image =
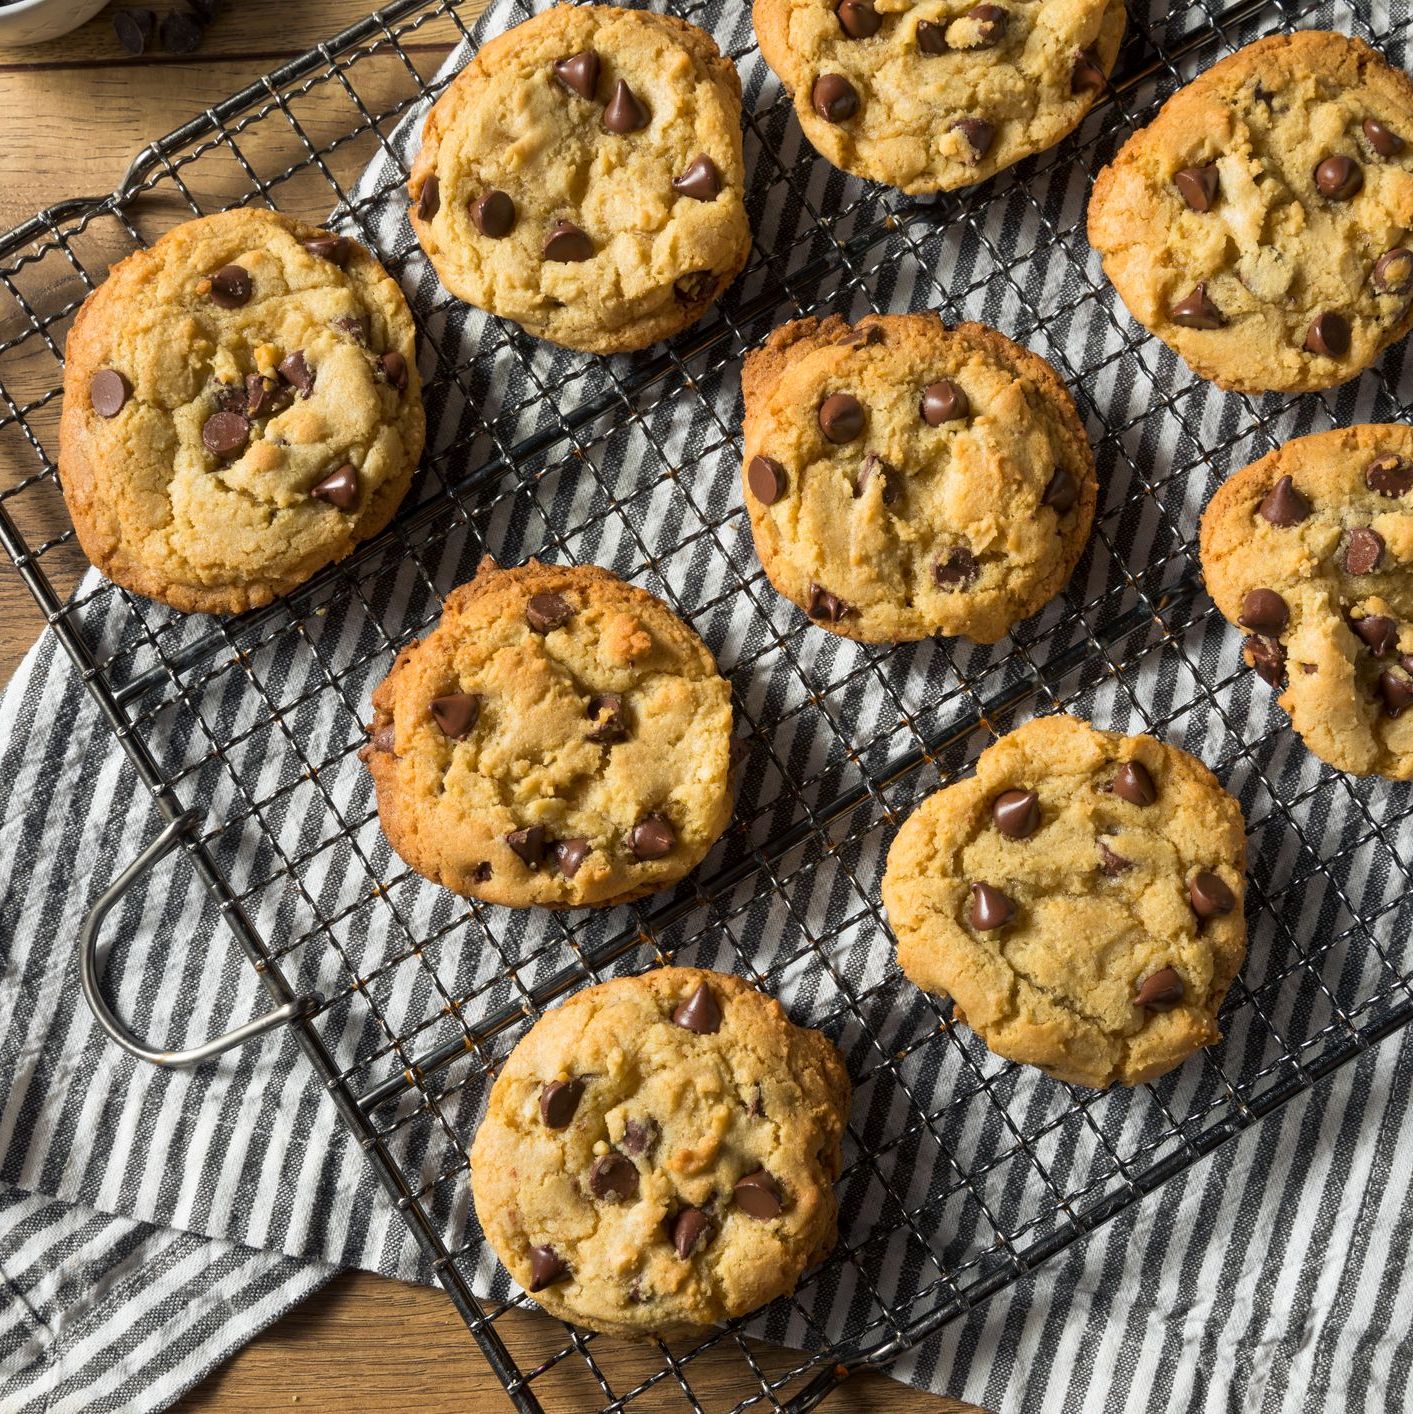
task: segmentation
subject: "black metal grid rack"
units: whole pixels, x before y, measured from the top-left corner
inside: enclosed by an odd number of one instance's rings
[[[1219,477],[1298,432],[1401,415],[1401,352],[1353,385],[1316,398],[1227,398],[1198,383],[1118,306],[1083,238],[1084,182],[1171,90],[1222,53],[1268,30],[1325,24],[1363,34],[1401,63],[1409,21],[1343,4],[1245,3],[1133,14],[1111,94],[1070,140],[975,191],[924,202],[845,180],[802,148],[786,99],[760,79],[746,16],[726,25],[746,73],[755,250],[742,280],[696,330],[634,358],[603,361],[558,353],[490,320],[470,348],[455,303],[422,274],[410,239],[380,237],[405,175],[397,125],[438,87],[423,71],[425,27],[447,20],[467,39],[472,0],[400,0],[145,149],[114,194],[60,203],[0,240],[0,537],[167,822],[196,820],[182,835],[192,866],[277,1001],[318,988],[324,997],[293,1025],[301,1045],[517,1406],[531,1410],[567,1366],[613,1409],[673,1387],[694,1409],[693,1361],[723,1343],[741,1356],[739,1406],[810,1408],[853,1368],[886,1365],[1410,1020],[1408,790],[1340,776],[1301,752],[1197,585],[1195,516]],[[390,531],[271,608],[228,621],[183,618],[100,581],[68,597],[49,569],[71,537],[56,490],[57,425],[63,332],[110,262],[211,203],[204,194],[235,165],[246,200],[340,221],[367,239],[416,292],[432,441],[416,492]],[[613,1388],[581,1331],[514,1355],[500,1332],[513,1298],[488,1257],[466,1199],[465,1151],[495,1066],[543,1008],[582,983],[670,959],[728,967],[785,996],[793,1014],[841,1044],[858,1090],[841,1191],[847,1217],[837,1253],[754,1327],[805,1351],[766,1368],[740,1325],[647,1351],[632,1388]],[[609,914],[525,921],[433,891],[386,851],[356,759],[368,694],[398,647],[425,629],[483,549],[603,562],[666,597],[722,657],[748,753],[734,825],[697,875],[673,892]],[[891,968],[876,886],[890,832],[915,803],[1021,716],[1061,708],[1165,736],[1201,754],[1242,798],[1251,831],[1250,960],[1223,1013],[1227,1041],[1161,1082],[1117,1095],[1077,1091],[996,1059]],[[1050,358],[1074,390],[1098,454],[1103,494],[1092,547],[1063,597],[993,650],[945,640],[897,650],[829,639],[774,596],[756,563],[734,479],[740,441],[730,379],[742,353],[785,317],[911,305],[987,320]],[[708,4],[671,6],[704,21]]]

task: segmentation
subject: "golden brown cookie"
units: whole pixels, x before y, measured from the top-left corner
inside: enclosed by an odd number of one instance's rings
[[[414,870],[458,893],[510,907],[614,905],[669,886],[697,866],[725,827],[732,809],[730,690],[704,643],[658,599],[595,566],[563,567],[532,562],[506,571],[486,560],[474,580],[447,595],[441,620],[428,637],[404,649],[373,697],[374,717],[364,757],[375,782],[382,827],[394,849]]]
[[[945,633],[993,643],[1061,590],[1083,552],[1098,496],[1092,454],[1072,399],[1050,364],[986,326],[968,323],[949,330],[935,314],[870,316],[853,328],[838,317],[792,321],[746,358],[742,380],[746,410],[743,491],[760,560],[773,585],[825,629],[866,642],[904,641]]]
[[[838,1176],[851,1087],[839,1052],[821,1033],[792,1025],[776,1001],[731,975],[688,968],[665,968],[588,988],[543,1016],[514,1049],[498,1077],[471,1152],[473,1195],[481,1228],[514,1278],[556,1317],[599,1331],[640,1337],[698,1328],[742,1315],[793,1289],[804,1269],[824,1258],[835,1242],[837,1205],[832,1185]]]
[[[1059,1079],[1096,1088],[1155,1079],[1220,1036],[1215,1015],[1245,956],[1245,837],[1241,807],[1198,760],[1150,737],[1101,732],[1069,716],[1035,720],[1001,738],[980,755],[974,776],[931,795],[908,818],[891,847],[881,892],[903,970],[921,989],[954,998],[954,1012],[999,1056],[1039,1067]]]
[[[411,315],[398,285],[362,245],[270,211],[248,207],[185,223],[119,263],[80,309],[67,340],[59,461],[64,493],[80,542],[92,562],[121,586],[185,611],[233,614],[271,601],[385,526],[406,494],[423,444],[424,426]]]
[[[515,321],[538,337],[581,351],[612,353],[642,348],[695,322],[745,265],[751,238],[744,202],[740,82],[734,67],[701,29],[669,16],[608,6],[564,5],[542,13],[486,43],[432,108],[409,182],[412,226],[447,289],[468,303]]]
[[[1247,634],[1243,656],[1264,680],[1281,691],[1279,701],[1309,749],[1341,771],[1413,779],[1413,681],[1413,427],[1389,424],[1355,426],[1294,439],[1231,477],[1214,495],[1201,521],[1200,552],[1205,583],[1225,618]]]
[[[1200,375],[1236,391],[1325,389],[1356,376],[1410,328],[1413,291],[1413,83],[1362,40],[1334,33],[1305,31],[1260,39],[1215,65],[1169,99],[1152,123],[1132,136],[1096,181],[1089,209],[1089,238],[1133,317],[1175,350]]]

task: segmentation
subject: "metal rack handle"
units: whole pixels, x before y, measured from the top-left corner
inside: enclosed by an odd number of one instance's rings
[[[300,995],[255,1019],[187,1050],[158,1050],[133,1035],[108,1006],[99,986],[98,940],[103,920],[129,887],[169,853],[200,816],[194,811],[186,811],[174,818],[92,904],[79,936],[80,977],[83,995],[97,1022],[114,1042],[138,1059],[167,1068],[194,1067],[254,1038],[308,1014],[323,1001],[317,994]]]

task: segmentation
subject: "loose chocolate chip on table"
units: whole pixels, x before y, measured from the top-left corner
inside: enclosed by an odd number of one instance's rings
[[[969,150],[969,155],[965,155],[962,160],[971,165],[977,165],[990,149],[994,140],[995,132],[993,125],[986,120],[974,117],[967,117],[958,120],[951,125],[952,129],[960,132]]]
[[[210,280],[210,299],[221,308],[232,309],[244,306],[251,297],[253,284],[250,274],[245,268],[237,264],[229,264],[218,269]]]
[[[360,315],[340,315],[330,320],[330,327],[346,335],[362,346],[367,346],[370,335],[368,316]]]
[[[550,860],[562,876],[568,879],[574,878],[585,859],[591,851],[591,843],[586,837],[572,837],[557,842],[550,848],[549,855]]]
[[[876,481],[880,484],[880,502],[886,506],[895,505],[903,495],[903,478],[896,468],[875,453],[869,452],[866,456],[853,490],[855,498],[864,495],[870,485]]]
[[[849,612],[849,605],[841,598],[816,583],[811,583],[808,592],[807,615],[813,619],[836,624]]]
[[[439,178],[435,173],[431,173],[425,179],[419,193],[416,204],[416,214],[422,221],[431,221],[440,209],[439,186]]]
[[[339,267],[345,266],[351,252],[351,242],[347,237],[330,233],[321,233],[316,236],[302,241],[304,248],[314,257],[326,260]]]
[[[949,49],[945,36],[945,27],[936,23],[924,20],[918,23],[915,33],[919,52],[930,55],[944,55]]]
[[[1347,318],[1336,312],[1328,311],[1317,315],[1308,328],[1304,344],[1305,350],[1318,355],[1334,358],[1342,357],[1349,352],[1351,331]]]
[[[1407,293],[1413,283],[1413,251],[1397,246],[1380,256],[1373,267],[1371,282],[1378,293],[1400,295]]]
[[[920,405],[920,415],[929,426],[936,427],[948,422],[968,417],[970,410],[970,403],[965,391],[952,379],[943,379],[925,388]]]
[[[622,135],[641,130],[649,126],[650,116],[646,107],[637,97],[625,79],[620,77],[615,84],[609,101],[603,112],[603,127],[610,133]]]
[[[1123,764],[1117,773],[1111,786],[1112,793],[1135,806],[1146,807],[1156,802],[1158,793],[1150,772],[1140,762],[1130,761]]]
[[[114,417],[120,412],[130,396],[130,388],[125,376],[116,370],[104,368],[93,374],[90,385],[90,401],[94,412],[106,419]]]
[[[399,392],[405,391],[408,385],[408,370],[406,358],[399,352],[394,350],[383,354],[381,358],[381,365],[384,375],[392,386]]]
[[[674,281],[674,292],[678,299],[689,304],[700,302],[710,297],[716,286],[716,277],[711,270],[691,271]]]
[[[1408,706],[1413,705],[1413,680],[1390,669],[1385,669],[1378,678],[1377,687],[1386,715],[1392,718],[1398,717]]]
[[[1288,528],[1304,521],[1311,514],[1311,503],[1294,487],[1292,478],[1287,475],[1280,478],[1259,505],[1258,512],[1268,523],[1279,528]]]
[[[543,258],[548,261],[563,263],[575,263],[589,260],[594,254],[592,241],[586,232],[573,223],[561,220],[550,230],[543,247]]]
[[[1203,281],[1198,283],[1188,295],[1171,306],[1170,316],[1174,323],[1182,327],[1204,330],[1215,330],[1224,326],[1228,321],[1207,294],[1207,282]]]
[[[302,397],[308,397],[313,390],[315,375],[308,365],[302,350],[298,350],[284,357],[277,368],[282,380],[295,388]]]
[[[1098,839],[1096,843],[1100,861],[1100,867],[1107,876],[1115,878],[1133,867],[1133,862],[1118,854],[1102,839]]]
[[[749,489],[756,500],[767,506],[775,503],[783,496],[787,486],[787,478],[783,466],[772,458],[756,455],[747,466],[747,481]]]
[[[622,742],[628,738],[629,733],[624,714],[622,696],[617,693],[609,692],[593,695],[586,705],[586,715],[595,724],[586,735],[587,740],[600,744],[613,744]]]
[[[719,1030],[722,1019],[720,1008],[708,985],[703,981],[690,997],[679,1005],[671,1014],[674,1023],[698,1035],[714,1034]]]
[[[678,194],[699,201],[711,201],[720,193],[722,186],[718,169],[712,159],[706,153],[700,153],[689,165],[682,174],[672,180],[671,186]]]
[[[468,736],[477,723],[482,705],[482,695],[477,693],[455,693],[441,696],[432,700],[429,705],[431,715],[444,735],[455,740],[461,740]]]
[[[1040,817],[1037,792],[1011,789],[1001,793],[992,800],[991,811],[994,823],[1000,832],[1008,838],[1022,839],[1032,835],[1038,826]]]
[[[1175,175],[1174,182],[1183,200],[1190,209],[1199,213],[1209,213],[1215,202],[1219,184],[1219,172],[1214,162],[1200,167],[1190,167],[1179,170]]]
[[[589,49],[556,61],[553,65],[553,72],[558,82],[571,92],[587,100],[593,100],[596,91],[600,69],[600,61],[596,51]]]
[[[611,1202],[627,1201],[637,1196],[639,1189],[639,1175],[636,1166],[624,1155],[614,1150],[596,1159],[590,1169],[588,1183],[591,1193],[602,1201]]]
[[[1006,10],[994,4],[985,3],[974,6],[961,17],[975,22],[977,33],[977,42],[975,47],[991,47],[998,43],[1004,35],[1009,16]]]
[[[659,1125],[650,1116],[640,1120],[630,1118],[626,1120],[623,1137],[620,1142],[621,1148],[631,1156],[640,1157],[647,1153],[655,1144],[659,1136]]]
[[[759,1169],[739,1179],[733,1189],[733,1198],[735,1205],[748,1215],[759,1220],[770,1220],[780,1213],[782,1205],[778,1187],[772,1176],[763,1169]]]
[[[1245,596],[1238,622],[1243,627],[1267,636],[1278,636],[1289,624],[1289,608],[1283,597],[1269,588],[1255,588]]]
[[[535,632],[543,634],[565,626],[574,616],[574,609],[560,594],[549,592],[532,595],[526,604],[525,617],[529,628]]]
[[[1185,994],[1185,985],[1180,975],[1172,967],[1165,967],[1151,974],[1140,983],[1134,998],[1134,1004],[1147,1010],[1164,1012],[1172,1009],[1181,1003]]]
[[[1364,575],[1372,572],[1378,566],[1384,547],[1384,541],[1378,533],[1368,528],[1361,527],[1351,531],[1344,556],[1343,564],[1346,572],[1352,575]]]
[[[564,1081],[558,1080],[548,1083],[543,1087],[540,1098],[540,1111],[543,1123],[551,1129],[564,1129],[571,1123],[584,1089],[583,1081],[577,1078]]]
[[[1368,465],[1365,472],[1366,484],[1379,495],[1390,498],[1402,497],[1413,487],[1413,463],[1395,454],[1385,453],[1373,459]]]
[[[324,479],[312,487],[310,493],[315,499],[326,501],[339,511],[347,512],[352,510],[357,503],[359,488],[357,469],[350,463],[345,463]]]
[[[864,430],[865,416],[863,404],[855,397],[846,393],[835,393],[826,398],[819,408],[818,423],[825,437],[834,444],[845,444],[857,438]]]
[[[673,1246],[679,1258],[687,1259],[702,1240],[709,1241],[713,1224],[705,1212],[695,1208],[683,1208],[672,1221],[671,1236]]]
[[[506,843],[517,856],[532,870],[537,869],[544,861],[547,847],[546,832],[543,826],[533,826],[508,833],[505,837]]]
[[[1398,627],[1396,621],[1389,616],[1373,614],[1353,621],[1352,630],[1370,650],[1375,657],[1382,657],[1394,650],[1398,641]]]
[[[842,29],[847,36],[856,39],[869,38],[876,34],[881,26],[881,18],[868,0],[842,0],[836,10],[836,16]]]
[[[1042,497],[1042,504],[1052,509],[1059,515],[1067,514],[1077,502],[1079,493],[1076,479],[1064,468],[1057,468],[1048,482]]]
[[[207,419],[202,428],[202,440],[205,447],[214,455],[223,459],[229,459],[239,454],[247,444],[250,432],[250,423],[241,413],[220,410]]]
[[[1208,871],[1199,871],[1189,880],[1188,889],[1191,906],[1201,920],[1230,913],[1236,906],[1235,896],[1225,882],[1215,873]]]
[[[116,12],[113,18],[113,26],[118,39],[124,49],[135,57],[143,54],[156,26],[155,13],[150,9],[124,9]]]
[[[819,116],[830,123],[842,123],[855,115],[859,107],[859,99],[857,91],[847,79],[837,74],[823,74],[818,77],[813,86],[811,96],[812,105]]]
[[[1372,118],[1366,118],[1362,124],[1362,130],[1366,139],[1377,154],[1384,157],[1397,156],[1404,148],[1404,140],[1381,122]]]
[[[1078,51],[1071,77],[1071,94],[1085,92],[1101,92],[1107,85],[1107,79],[1096,54],[1092,49],[1085,48]]]
[[[1313,179],[1319,193],[1332,200],[1349,200],[1361,189],[1363,182],[1362,170],[1354,160],[1345,155],[1330,155],[1322,159],[1314,168]]]
[[[513,200],[504,191],[493,189],[480,196],[471,206],[471,216],[474,224],[481,233],[491,239],[501,239],[512,231],[516,223],[516,211]]]
[[[531,1278],[529,1288],[530,1292],[538,1292],[568,1276],[568,1266],[552,1246],[546,1245],[530,1248]]]
[[[1252,669],[1270,686],[1279,688],[1285,675],[1286,651],[1278,641],[1261,635],[1252,635],[1245,639],[1243,645],[1243,657]]]
[[[634,856],[641,861],[653,860],[664,857],[674,848],[676,841],[675,832],[670,821],[662,813],[654,812],[647,815],[633,827],[629,840],[630,849]]]
[[[933,578],[938,588],[949,589],[964,587],[976,579],[979,569],[973,552],[966,546],[955,546],[948,550],[934,565]]]
[[[1013,901],[1000,890],[988,884],[978,882],[971,885],[972,896],[969,912],[969,920],[972,926],[979,931],[990,931],[1000,928],[1013,919],[1016,909]]]
[[[173,10],[164,16],[160,23],[160,36],[165,49],[174,54],[188,54],[196,52],[204,36],[204,25],[197,16],[178,10]]]

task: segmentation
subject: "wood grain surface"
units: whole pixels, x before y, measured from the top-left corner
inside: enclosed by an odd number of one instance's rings
[[[119,183],[133,155],[149,141],[353,22],[370,8],[359,0],[237,0],[213,25],[199,54],[181,57],[155,53],[136,60],[123,52],[113,34],[111,8],[63,40],[19,50],[0,49],[0,130],[6,137],[0,185],[0,231],[64,197],[109,192]],[[363,1273],[349,1273],[290,1313],[209,1377],[178,1406],[183,1410],[350,1409],[460,1411],[505,1408],[504,1396],[452,1306],[439,1290],[415,1288]],[[951,1414],[972,1408],[912,1390],[870,1373],[851,1380],[827,1403],[830,1409],[908,1414]],[[43,619],[16,573],[0,568],[0,682],[8,681],[21,657],[44,627]],[[720,1347],[693,1364],[692,1386],[707,1410],[728,1408],[749,1391],[740,1352]],[[601,1401],[579,1360],[534,1386],[550,1411],[588,1409]],[[601,1341],[593,1348],[615,1390],[631,1389],[647,1371],[644,1351],[622,1342]],[[443,21],[423,27],[403,46],[422,74],[432,73],[457,36],[453,24]],[[506,1336],[523,1352],[552,1350],[557,1330],[534,1312],[505,1317]],[[85,567],[81,552],[71,543],[45,556],[45,569],[62,589],[71,588]],[[632,1404],[645,1411],[686,1408],[681,1392],[666,1383]],[[228,192],[203,169],[199,199],[220,201],[243,191],[239,167],[231,163]],[[45,539],[63,529],[62,508],[53,508],[53,521],[24,525],[31,538]],[[767,1371],[788,1368],[788,1358],[770,1347],[756,1346],[757,1357]],[[33,470],[0,454],[0,483]],[[330,133],[349,125],[345,113],[329,113]],[[313,110],[303,120],[316,129],[321,116]],[[150,0],[161,11],[176,0]]]

